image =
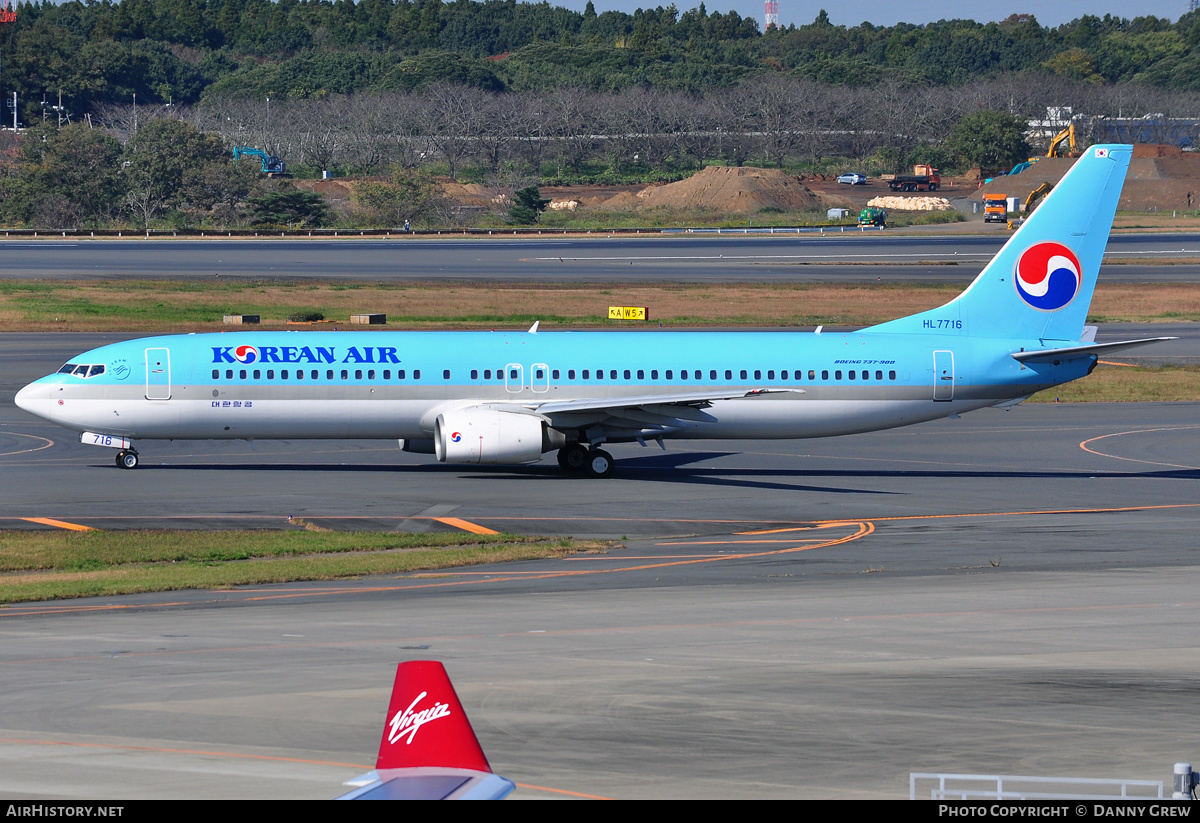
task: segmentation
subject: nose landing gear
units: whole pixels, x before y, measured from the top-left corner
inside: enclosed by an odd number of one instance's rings
[[[137,468],[139,461],[138,452],[131,450],[122,450],[116,456],[115,461],[118,468],[130,470]]]

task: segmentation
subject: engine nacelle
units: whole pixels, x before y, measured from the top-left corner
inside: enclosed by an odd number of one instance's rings
[[[470,408],[441,413],[436,419],[434,441],[436,457],[442,463],[474,463],[523,464],[539,461],[543,452],[544,422],[536,416],[477,408]]]

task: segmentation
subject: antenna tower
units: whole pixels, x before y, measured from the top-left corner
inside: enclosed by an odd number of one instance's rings
[[[765,0],[764,27],[764,31],[773,27],[778,29],[779,25],[779,4],[778,0]]]

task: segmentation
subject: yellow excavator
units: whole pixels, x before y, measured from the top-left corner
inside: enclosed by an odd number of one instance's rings
[[[1044,182],[1028,194],[1023,203],[1022,211],[1027,216],[1035,208],[1038,203],[1052,188],[1054,185],[1048,182]]]
[[[1072,122],[1068,127],[1056,135],[1052,140],[1045,156],[1051,158],[1059,156],[1072,157],[1078,157],[1080,154],[1077,148],[1075,126]],[[1068,147],[1068,151],[1062,155],[1057,153],[1064,141],[1067,141]]]
[[[1038,187],[1031,191],[1022,204],[1022,216],[1013,220],[1008,221],[1007,226],[1010,230],[1017,228],[1023,223],[1045,195],[1053,188],[1053,184],[1046,182],[1042,182]]]

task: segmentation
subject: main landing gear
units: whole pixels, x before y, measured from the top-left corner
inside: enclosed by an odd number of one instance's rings
[[[118,468],[130,470],[137,468],[139,461],[138,452],[131,450],[122,450],[116,456],[115,461]]]
[[[600,478],[607,477],[613,474],[615,467],[615,462],[609,453],[599,448],[590,449],[579,443],[573,443],[558,451],[557,458],[560,467],[571,473],[586,473],[589,477]]]

